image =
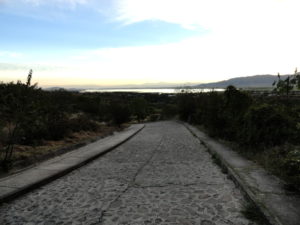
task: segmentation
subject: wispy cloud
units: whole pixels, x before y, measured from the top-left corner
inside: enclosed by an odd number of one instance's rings
[[[205,36],[187,39],[181,42],[159,45],[113,48],[105,48],[88,51],[83,52],[73,56],[69,62],[70,66],[73,65],[77,74],[89,74],[84,77],[105,78],[109,77],[121,80],[125,78],[137,80],[141,78],[150,81],[155,81],[194,82],[219,80],[237,76],[241,76],[270,73],[275,74],[278,72],[287,73],[291,72],[299,63],[297,55],[300,50],[300,46],[293,46],[297,39],[290,39],[291,43],[287,43],[283,46],[278,46],[281,36],[276,37],[272,40],[262,37],[258,38],[252,42],[246,43],[242,40],[239,41],[228,36],[219,37],[215,36]]]
[[[106,15],[113,21],[128,26],[132,24],[147,21],[163,21],[167,23],[177,24],[186,29],[195,29],[202,28],[212,31],[204,35],[194,36],[176,43],[143,46],[111,48],[103,48],[91,50],[78,50],[64,54],[59,50],[52,62],[44,62],[45,65],[62,65],[67,67],[60,71],[40,72],[38,76],[47,78],[48,83],[63,79],[70,83],[74,82],[81,83],[102,83],[114,80],[120,83],[127,83],[141,81],[141,83],[163,81],[184,82],[208,81],[219,80],[237,76],[270,73],[290,73],[295,67],[299,67],[300,37],[298,13],[300,6],[299,0],[171,0],[72,0],[35,0],[27,0],[26,4],[35,5],[39,7],[48,4],[75,7],[83,6],[93,8]],[[0,51],[0,59],[7,57],[18,57],[17,53]],[[25,3],[25,0],[14,0],[21,2]],[[142,28],[136,32],[143,32]],[[100,4],[106,2],[105,6]]]
[[[66,4],[71,6],[74,7],[77,5],[80,5],[85,4],[89,2],[89,0],[20,0],[26,3],[28,3],[32,4],[36,6],[47,4],[58,4],[58,5],[62,4]]]
[[[49,65],[45,64],[41,64],[33,63],[35,64],[30,63],[26,64],[14,63],[1,63],[0,61],[0,71],[4,71],[9,70],[9,71],[20,70],[28,70],[32,69],[40,71],[53,71],[57,70],[66,69],[65,67],[59,66]]]
[[[243,0],[164,0],[116,0],[115,8],[116,12],[115,20],[127,25],[150,20],[157,21],[162,21],[179,25],[184,28],[191,29],[204,28],[211,31],[205,37],[195,38],[179,43],[167,50],[165,56],[162,49],[156,53],[158,58],[163,55],[164,62],[173,62],[173,68],[184,67],[189,74],[204,74],[218,80],[217,74],[224,76],[234,76],[267,73],[276,73],[276,71],[288,72],[288,66],[290,69],[300,65],[297,55],[300,50],[299,39],[300,41],[300,31],[297,27],[299,22],[298,13],[300,6],[299,0]],[[176,74],[180,71],[184,72],[184,69],[175,69],[169,74]],[[174,59],[174,55],[177,55],[177,60]],[[166,68],[162,64],[160,68]]]
[[[48,9],[49,11],[53,10],[53,8],[57,8],[74,9],[77,7],[84,5],[85,5],[94,0],[12,0],[14,1],[6,0],[0,0],[0,4],[9,6],[13,8],[14,8],[22,6],[24,11],[25,10],[27,9],[23,7],[32,7],[36,8],[43,7],[51,6],[52,9]]]
[[[150,20],[158,20],[178,24],[186,28],[193,28],[202,27],[216,31],[231,32],[238,31],[238,32],[267,31],[280,32],[282,28],[285,31],[292,28],[294,30],[298,21],[298,10],[300,5],[299,1],[295,0],[246,0],[194,0],[116,0],[116,11],[117,13],[116,20],[126,24],[130,24]]]
[[[39,63],[4,63],[0,62],[0,72],[1,74],[0,78],[0,82],[7,82],[16,81],[20,80],[25,82],[28,72],[32,69],[34,74],[33,78],[34,82],[40,83],[42,87],[45,84],[57,84],[64,80],[64,84],[68,84],[68,80],[72,79],[72,73],[69,77],[65,78],[63,76],[68,70],[66,67],[54,65]]]
[[[19,58],[23,56],[23,54],[18,52],[8,51],[1,51],[0,49],[0,58]]]

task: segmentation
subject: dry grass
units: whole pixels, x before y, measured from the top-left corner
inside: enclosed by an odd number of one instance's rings
[[[73,133],[69,135],[69,136],[62,140],[56,141],[50,141],[46,140],[42,141],[38,146],[15,145],[14,149],[13,158],[14,166],[13,170],[18,170],[36,163],[53,157],[62,154],[75,148],[76,145],[85,143],[105,137],[111,135],[116,131],[120,131],[129,126],[125,125],[120,128],[114,126],[100,125],[98,132],[85,131]]]
[[[296,192],[300,193],[300,176],[296,171],[290,175],[290,168],[288,171],[287,164],[287,153],[294,149],[299,149],[300,147],[299,145],[297,146],[289,144],[285,144],[280,146],[276,146],[271,148],[267,148],[259,151],[257,149],[245,148],[241,147],[238,143],[225,140],[221,139],[216,139],[220,142],[226,146],[230,147],[233,150],[237,152],[242,156],[250,160],[263,167],[267,171],[272,174],[278,177],[286,182],[285,188],[289,191]],[[208,133],[203,126],[197,126],[198,129],[206,133]]]
[[[261,166],[270,173],[280,178],[286,182],[285,188],[290,191],[296,192],[300,193],[300,178],[299,173],[298,175],[296,171],[290,175],[290,169],[287,168],[287,153],[291,151],[291,149],[299,149],[299,146],[296,146],[288,144],[277,146],[271,148],[267,148],[259,152],[254,149],[245,149],[241,147],[237,144],[229,141],[219,140],[226,145],[246,158],[252,161]]]

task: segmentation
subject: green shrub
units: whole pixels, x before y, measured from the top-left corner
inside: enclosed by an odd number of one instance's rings
[[[136,117],[139,122],[144,119],[146,118],[147,114],[147,103],[145,99],[140,97],[141,98],[135,98],[132,102],[130,106],[132,113]]]
[[[199,106],[201,114],[201,118],[200,120],[202,123],[207,129],[210,135],[222,137],[224,135],[224,131],[223,130],[226,125],[226,121],[224,115],[224,99],[222,95],[222,94],[215,92],[210,92],[212,93],[207,94],[205,99],[203,99],[202,103],[203,104]]]
[[[194,98],[194,95],[189,93],[180,93],[182,94],[178,94],[178,109],[179,117],[181,120],[191,122],[191,119],[193,115],[196,111],[196,106]]]
[[[243,119],[244,115],[248,110],[252,103],[252,100],[250,96],[243,92],[238,90],[233,86],[228,86],[225,91],[224,94],[224,105],[223,114],[225,122],[224,121],[223,132],[222,138],[223,137],[231,141],[237,141],[239,135],[240,129],[241,124],[243,123]]]
[[[85,94],[80,94],[77,98],[75,104],[75,108],[80,112],[86,113],[87,114],[94,119],[99,120],[99,121],[104,119],[105,118],[105,114],[107,114],[106,109],[107,108],[106,105],[97,94],[97,93],[93,95],[94,94],[87,93],[89,94],[83,93]]]
[[[110,106],[110,111],[111,117],[114,123],[120,127],[121,124],[126,122],[130,121],[130,119],[131,113],[128,105],[120,103],[112,103]]]
[[[300,149],[295,149],[291,151],[287,154],[287,155],[285,159],[284,168],[285,166],[285,172],[290,176],[298,176],[299,180],[300,178]]]
[[[292,126],[290,118],[279,109],[271,105],[267,104],[263,104],[251,107],[245,115],[244,120],[244,125],[241,130],[240,137],[240,143],[253,147],[263,146],[268,147],[282,144],[288,141],[290,136],[292,135]]]
[[[157,113],[156,114],[152,114],[149,116],[149,120],[152,121],[158,121],[160,119],[161,115]]]
[[[98,125],[87,116],[83,114],[80,114],[80,115],[76,117],[69,120],[68,126],[70,130],[74,132],[85,131],[97,131],[99,127]]]
[[[177,114],[178,110],[176,106],[177,105],[171,104],[166,104],[162,106],[162,117],[165,119],[167,119],[175,117]]]

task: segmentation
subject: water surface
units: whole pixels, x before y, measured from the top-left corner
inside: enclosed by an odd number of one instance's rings
[[[217,91],[224,91],[224,89],[192,89],[170,88],[160,88],[154,89],[156,88],[150,89],[149,88],[143,89],[144,88],[137,89],[133,89],[127,88],[129,89],[88,89],[81,92],[127,92],[146,93],[167,93],[172,94],[185,92],[196,93],[206,92]]]

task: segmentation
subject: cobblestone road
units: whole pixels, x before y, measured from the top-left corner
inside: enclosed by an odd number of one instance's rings
[[[160,122],[147,124],[145,128],[133,138],[116,149],[86,166],[74,171],[68,175],[61,178],[10,203],[2,205],[0,209],[0,224],[69,224],[134,225],[150,224],[179,225],[249,225],[253,223],[244,218],[240,212],[244,200],[240,192],[212,161],[210,156],[205,149],[186,129],[183,125],[175,122]]]

